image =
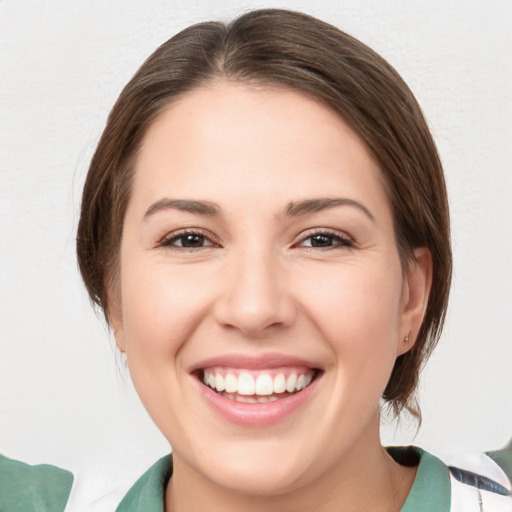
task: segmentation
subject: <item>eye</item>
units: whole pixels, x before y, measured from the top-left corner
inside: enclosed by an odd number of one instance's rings
[[[340,233],[335,233],[328,230],[321,230],[310,234],[299,242],[296,246],[317,249],[343,247],[353,247],[354,243],[347,235],[343,235]]]
[[[187,230],[177,233],[172,233],[160,241],[158,245],[162,247],[166,247],[178,249],[197,249],[218,246],[210,240],[206,235],[201,232],[193,230]]]

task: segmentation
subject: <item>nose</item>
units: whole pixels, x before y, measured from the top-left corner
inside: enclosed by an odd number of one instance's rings
[[[239,330],[244,336],[252,338],[264,338],[277,329],[290,326],[296,320],[296,310],[291,291],[288,285],[288,276],[283,262],[269,250],[265,255],[262,251],[236,255],[227,263],[225,274],[222,278],[221,290],[215,305],[214,314],[217,322],[225,327],[233,328]]]

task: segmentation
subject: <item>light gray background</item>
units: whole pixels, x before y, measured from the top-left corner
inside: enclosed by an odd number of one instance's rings
[[[213,18],[228,19],[244,10],[260,7],[287,7],[308,12],[336,25],[372,46],[393,64],[411,86],[424,109],[438,145],[445,167],[452,209],[455,277],[447,325],[439,346],[426,369],[420,392],[425,421],[416,437],[413,425],[383,427],[385,443],[415,443],[437,453],[451,450],[478,451],[500,447],[512,436],[512,44],[512,2],[508,0],[482,0],[413,2],[409,0],[273,1],[261,2],[214,0],[178,1],[73,0],[0,0],[0,452],[31,462],[49,462],[72,469],[85,483],[87,497],[124,489],[155,459],[169,450],[166,442],[149,420],[131,386],[128,375],[105,328],[91,310],[76,269],[74,239],[82,185],[89,161],[109,110],[123,85],[155,47],[188,24]]]

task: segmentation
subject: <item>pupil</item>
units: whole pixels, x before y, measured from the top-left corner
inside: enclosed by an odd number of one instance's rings
[[[316,235],[312,238],[311,243],[313,247],[324,247],[332,245],[332,237],[324,235]]]
[[[183,246],[186,247],[197,247],[201,246],[203,242],[203,238],[201,235],[189,234],[184,237],[183,242]]]

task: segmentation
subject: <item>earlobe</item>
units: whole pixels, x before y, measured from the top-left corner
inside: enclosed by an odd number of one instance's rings
[[[404,353],[411,349],[414,343],[411,338],[411,331],[409,331],[405,336],[403,339],[402,344],[402,349],[401,353]]]
[[[432,258],[430,252],[427,248],[418,248],[413,251],[413,258],[410,262],[404,285],[402,314],[400,332],[400,341],[397,348],[397,355],[401,355],[412,348],[418,335],[427,308],[432,280]]]

